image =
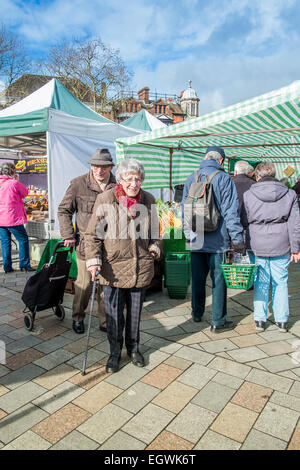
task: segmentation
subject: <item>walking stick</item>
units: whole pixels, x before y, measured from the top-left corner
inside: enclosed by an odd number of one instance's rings
[[[92,313],[93,312],[95,295],[97,282],[97,278],[95,276],[95,279],[93,283],[92,293],[90,311],[89,316],[88,327],[86,345],[86,347],[84,359],[83,366],[81,374],[84,376],[86,372],[85,373],[87,358],[88,350],[89,338],[91,325]],[[99,273],[99,271],[96,271],[95,275],[97,276]]]

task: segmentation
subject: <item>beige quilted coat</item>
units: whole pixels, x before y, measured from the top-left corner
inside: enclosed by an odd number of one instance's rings
[[[158,220],[154,198],[150,193],[142,191],[140,203],[144,208],[135,220],[129,215],[126,208],[119,204],[115,195],[115,189],[111,189],[99,195],[96,200],[93,212],[84,237],[86,262],[87,267],[95,265],[101,266],[99,278],[100,284],[121,288],[145,287],[149,285],[154,275],[154,259],[151,252],[155,254],[156,259],[161,256],[161,241],[157,238],[151,240],[151,228],[158,227]],[[135,236],[134,226],[144,231],[144,235],[140,237]],[[151,217],[150,211],[154,204]],[[132,234],[129,238],[126,233]],[[102,236],[105,230],[106,236]]]

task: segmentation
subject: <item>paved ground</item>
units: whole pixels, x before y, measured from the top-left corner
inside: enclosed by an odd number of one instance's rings
[[[105,366],[109,349],[105,334],[99,331],[97,318],[93,317],[87,372],[85,378],[81,374],[85,337],[76,335],[71,328],[71,295],[65,295],[66,318],[62,323],[49,311],[39,312],[33,332],[24,330],[21,295],[27,275],[19,272],[8,274],[0,273],[0,337],[6,349],[6,361],[0,365],[0,448],[5,449],[103,449],[107,450],[162,449],[190,450],[203,449],[300,449],[300,266],[292,265],[290,273],[289,289],[290,297],[290,329],[288,333],[279,333],[271,313],[266,332],[257,334],[253,326],[252,303],[252,292],[229,291],[230,298],[228,302],[229,316],[237,325],[233,331],[216,335],[209,331],[211,296],[208,297],[205,321],[199,324],[191,321],[189,300],[170,300],[166,293],[149,296],[145,302],[141,324],[141,349],[146,356],[146,368],[137,368],[130,363],[123,350],[120,372],[106,375]]]

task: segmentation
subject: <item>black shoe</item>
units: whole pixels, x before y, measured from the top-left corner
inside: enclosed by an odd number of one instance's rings
[[[192,312],[192,318],[194,322],[201,322],[202,320],[202,315],[201,317],[199,316],[194,315],[194,312]]]
[[[287,332],[288,330],[288,326],[287,322],[276,322],[276,324],[281,332]]]
[[[138,367],[144,367],[145,365],[145,363],[143,355],[138,351],[134,352],[127,352],[128,356],[130,357],[133,364]]]
[[[120,356],[121,355],[117,356],[110,355],[106,365],[106,372],[109,373],[114,373],[118,371],[119,370],[119,366]]]
[[[231,321],[227,321],[222,325],[217,326],[211,325],[210,331],[216,333],[221,333],[221,332],[233,329],[235,326],[233,322]]]
[[[14,272],[16,271],[12,268],[8,270],[5,270],[5,273],[9,273]]]
[[[256,329],[256,331],[261,332],[263,332],[264,331],[266,326],[266,322],[264,321],[255,321]]]
[[[102,326],[99,326],[99,330],[103,332],[107,332],[107,328]]]
[[[84,322],[82,321],[73,321],[73,322],[72,326],[74,331],[78,334],[83,334],[85,330],[84,326]]]
[[[35,270],[35,269],[31,267],[26,267],[28,268],[21,268],[22,273],[23,271],[28,272],[34,272]]]

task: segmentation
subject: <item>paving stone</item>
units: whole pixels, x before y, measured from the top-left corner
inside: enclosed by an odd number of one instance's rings
[[[170,355],[162,351],[157,350],[153,349],[150,349],[145,352],[144,356],[145,360],[145,369],[149,371],[153,369],[161,363],[165,361]]]
[[[289,394],[300,398],[300,382],[295,382],[292,386],[289,392]]]
[[[14,370],[20,369],[24,366],[37,360],[45,355],[43,353],[32,348],[29,348],[8,358],[6,362],[7,367],[9,367],[9,369]]]
[[[75,430],[61,439],[61,440],[51,447],[51,450],[95,450],[99,447],[99,443],[96,442],[90,439],[79,432]]]
[[[104,352],[96,349],[96,347],[89,349],[86,363],[86,367],[89,367],[96,363],[97,363],[104,358],[107,357],[107,353]],[[67,364],[71,366],[80,370],[82,369],[83,365],[84,357],[84,353],[77,355],[68,361]],[[74,354],[67,351],[64,352],[68,353],[71,357],[75,355]]]
[[[171,354],[181,348],[181,345],[175,343],[167,340],[163,338],[158,338],[154,337],[147,341],[146,346],[148,346],[153,349],[157,349],[168,354]]]
[[[2,409],[8,413],[12,413],[12,412],[30,402],[44,393],[45,389],[34,383],[29,382],[7,393],[0,398],[0,409]]]
[[[97,363],[86,369],[86,373],[83,377],[82,373],[78,373],[72,377],[67,380],[73,383],[82,388],[86,390],[90,389],[100,382],[106,378],[110,376],[110,374],[106,372],[106,369],[104,365],[100,363]]]
[[[178,357],[172,356],[168,357],[163,363],[169,365],[178,369],[185,370],[191,366],[192,362]]]
[[[258,334],[260,337],[269,342],[279,341],[283,340],[294,339],[293,335],[289,333],[285,333],[278,331],[277,327],[276,330],[270,331],[266,331]]]
[[[169,411],[150,403],[144,408],[127,423],[122,429],[125,432],[138,439],[139,439],[148,444],[163,430],[174,417],[175,415]]]
[[[62,364],[45,373],[34,380],[34,382],[49,390],[50,390],[62,383],[68,380],[77,373],[77,370],[71,367],[66,364]]]
[[[219,358],[215,358],[212,362],[211,361],[208,367],[233,376],[243,379],[248,375],[251,370],[251,368],[246,365],[237,363],[233,361],[218,357]]]
[[[291,344],[290,344],[286,341],[276,341],[274,342],[262,344],[259,345],[259,349],[260,349],[270,356],[276,356],[287,353],[293,352],[293,348]]]
[[[35,364],[47,370],[48,370],[52,369],[61,364],[71,359],[74,355],[74,354],[69,352],[62,349],[60,349],[46,355],[40,359],[34,361]]]
[[[165,327],[176,326],[181,325],[184,330],[187,323],[187,321],[184,315],[179,315],[181,316],[172,316],[158,319],[159,324]]]
[[[153,403],[166,409],[174,413],[178,414],[195,395],[196,395],[197,391],[196,389],[176,381],[172,383],[151,401]]]
[[[151,334],[154,336],[162,337],[166,337],[166,338],[170,337],[184,334],[185,332],[181,327],[177,326],[178,327],[166,327],[156,328],[151,330]]]
[[[53,324],[55,325],[48,326],[47,329],[43,329],[37,336],[41,339],[45,341],[46,341],[59,335],[61,335],[69,330],[66,328],[58,324]],[[76,335],[75,331],[74,334],[75,335]]]
[[[238,450],[241,446],[240,442],[235,441],[215,432],[208,430],[203,436],[200,440],[195,446],[193,450]]]
[[[117,432],[102,445],[101,444],[100,450],[118,450],[122,451],[127,450],[142,450],[146,448],[146,444],[140,440],[136,439],[122,431],[117,431]]]
[[[297,367],[297,365],[290,356],[286,354],[282,354],[274,357],[270,357],[266,359],[259,360],[259,363],[264,367],[271,372],[275,373],[295,368]]]
[[[246,364],[248,365],[253,368],[253,367],[261,370],[266,371],[266,369],[257,361],[251,361]]]
[[[252,369],[252,371],[247,375],[246,379],[248,382],[252,382],[262,386],[283,392],[288,392],[292,385],[293,381],[287,378],[282,377],[276,374],[273,374],[269,372],[261,371],[263,370]]]
[[[274,390],[252,383],[248,382],[244,382],[240,389],[236,393],[232,399],[231,402],[257,412],[261,412]]]
[[[258,413],[255,412],[236,405],[232,403],[228,403],[221,413],[217,417],[210,429],[224,435],[229,438],[242,443],[245,439],[250,430],[258,417]]]
[[[165,364],[159,364],[158,366],[142,378],[141,381],[146,384],[162,389],[166,388],[169,384],[182,374],[182,370],[169,366]]]
[[[228,387],[230,387],[236,390],[237,389],[242,385],[243,381],[243,380],[238,378],[231,375],[225,374],[221,372],[218,372],[217,374],[213,376],[212,381]]]
[[[5,417],[0,422],[0,441],[6,444],[20,436],[37,423],[41,421],[46,418],[48,414],[39,408],[35,406],[30,403],[21,408]]]
[[[224,351],[235,349],[237,349],[237,346],[227,339],[221,339],[219,340],[211,341],[202,344],[203,349],[209,353],[213,353],[212,354]]]
[[[120,388],[125,390],[139,380],[148,373],[148,369],[144,368],[137,367],[130,363],[128,364],[116,373],[111,375],[105,379],[105,381]]]
[[[206,365],[215,357],[211,354],[209,354],[205,352],[195,350],[194,348],[183,346],[180,350],[175,353],[174,355],[178,357],[182,357],[182,358],[202,365]]]
[[[198,364],[194,364],[178,378],[178,381],[197,389],[201,389],[216,375],[216,371],[213,370]]]
[[[124,409],[136,414],[155,397],[160,393],[160,390],[156,388],[144,383],[140,381],[133,385],[128,389],[118,396],[113,402],[113,404],[117,405]]]
[[[300,412],[300,398],[292,396],[292,395],[279,392],[274,392],[271,397],[270,400],[271,403],[275,403],[283,407],[289,408],[289,409]]]
[[[109,404],[86,421],[86,422],[79,426],[77,430],[85,435],[91,439],[101,444],[117,432],[133,415],[127,411],[115,405]]]
[[[228,351],[228,354],[235,360],[239,362],[245,363],[246,362],[253,361],[264,358],[268,358],[268,357],[265,353],[255,346],[250,346],[252,347],[247,347],[238,349],[233,351]]]
[[[6,349],[13,354],[16,354],[25,350],[26,349],[33,347],[37,345],[42,341],[31,336],[28,336],[24,338],[10,343],[6,345]]]
[[[70,339],[68,339],[62,336],[57,336],[53,338],[52,338],[37,345],[35,348],[36,349],[43,352],[44,354],[48,354],[58,349],[62,348],[70,343]]]
[[[243,348],[253,346],[264,344],[268,344],[265,340],[256,334],[245,334],[240,336],[232,338],[231,342],[238,346],[239,348]]]
[[[4,411],[0,409],[0,420],[4,418],[6,416],[8,416],[6,415],[9,414]]]
[[[6,367],[5,366],[0,364],[0,377],[2,377],[9,373],[10,371],[10,369]]]
[[[288,450],[300,450],[300,420],[295,430],[288,446]]]
[[[51,414],[55,412],[66,405],[71,401],[75,400],[78,396],[85,392],[84,390],[71,383],[67,381],[48,391],[33,401],[33,403],[46,411]]]
[[[47,441],[35,433],[33,431],[29,430],[14,440],[9,444],[2,449],[5,450],[46,450],[51,447],[51,443]]]
[[[189,403],[176,417],[172,422],[166,429],[176,435],[181,437],[189,442],[196,443],[215,419],[217,415],[213,412],[196,405]]]
[[[269,435],[256,430],[252,429],[248,435],[246,439],[241,448],[243,450],[285,450],[287,445],[285,441],[281,440]]]
[[[83,410],[71,403],[68,404],[68,405],[61,409],[33,427],[32,430],[39,435],[54,445],[56,443],[66,435],[72,431],[90,417],[90,413]]]
[[[199,331],[194,333],[184,335],[175,340],[177,341],[176,342],[183,345],[192,345],[198,343],[209,342],[210,338],[201,331]],[[175,337],[171,338],[174,342]]]
[[[145,449],[149,451],[152,450],[174,450],[178,451],[187,450],[191,450],[194,446],[194,444],[179,437],[174,434],[164,430],[160,435],[156,437],[152,443]]]
[[[109,403],[115,398],[122,393],[122,389],[119,388],[104,381],[103,381],[84,393],[78,398],[72,401],[73,403],[82,408],[88,411],[92,414],[94,414]]]
[[[31,381],[45,372],[45,370],[39,367],[34,364],[29,364],[8,374],[0,379],[0,383],[5,386],[12,390],[23,385],[27,382]]]
[[[288,442],[292,435],[295,426],[297,422],[299,417],[299,413],[278,405],[274,403],[267,403],[265,407],[254,426],[254,428],[267,434],[268,434]]]
[[[6,386],[0,385],[0,397],[5,394],[9,392],[10,390],[11,389],[4,387]]]
[[[219,384],[216,382],[211,381],[201,389],[201,391],[193,398],[192,403],[212,411],[218,413],[222,410],[234,394],[235,390],[231,388],[224,385]]]

